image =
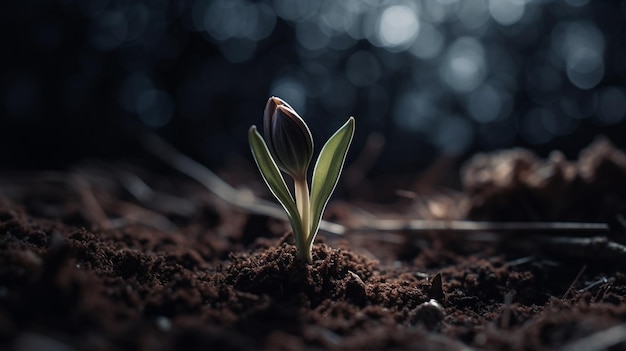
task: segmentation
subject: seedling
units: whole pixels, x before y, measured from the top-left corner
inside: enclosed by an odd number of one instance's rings
[[[337,184],[354,131],[355,125],[354,117],[350,117],[346,123],[330,137],[321,150],[314,168],[310,192],[307,178],[308,168],[313,155],[313,142],[311,133],[305,122],[289,104],[277,97],[270,97],[264,111],[264,130],[267,141],[261,136],[254,125],[249,129],[249,141],[254,158],[268,187],[286,211],[294,234],[297,254],[300,259],[312,264],[311,251],[325,207]],[[281,170],[294,180],[294,194],[291,193],[287,186]]]

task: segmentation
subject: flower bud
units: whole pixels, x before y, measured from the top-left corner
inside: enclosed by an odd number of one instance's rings
[[[267,145],[273,157],[279,168],[293,177],[298,178],[306,177],[306,173],[313,154],[313,140],[309,129],[305,122],[295,111],[291,106],[281,99],[276,97],[271,97],[267,102],[264,113],[264,126]]]

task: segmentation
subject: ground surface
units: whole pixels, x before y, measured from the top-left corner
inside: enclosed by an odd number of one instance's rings
[[[622,245],[626,240],[626,156],[603,141],[585,150],[577,161],[569,162],[556,152],[544,161],[521,149],[476,157],[462,169],[463,193],[436,192],[418,196],[410,187],[422,189],[424,176],[397,185],[404,199],[383,205],[371,201],[373,188],[383,193],[389,188],[364,177],[330,203],[326,218],[349,229],[343,236],[321,234],[313,250],[314,263],[310,266],[295,260],[295,248],[284,222],[234,207],[180,173],[116,164],[89,163],[67,172],[5,173],[0,183],[0,348],[19,350],[253,350],[349,349],[490,350],[626,350],[626,252]],[[467,231],[419,230],[407,220],[424,218],[493,221],[577,221],[609,223],[610,231],[552,230],[502,230],[497,228]],[[231,184],[247,186],[260,196],[268,197],[256,171],[222,173]],[[381,230],[380,218],[392,218],[404,230]],[[349,169],[347,177],[359,178]]]

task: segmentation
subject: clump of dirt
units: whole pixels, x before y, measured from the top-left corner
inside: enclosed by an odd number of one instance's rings
[[[553,151],[545,161],[524,149],[506,150],[490,154],[480,154],[475,156],[463,167],[462,178],[464,189],[471,199],[472,206],[468,214],[468,218],[507,221],[519,220],[542,221],[568,220],[573,221],[606,221],[615,222],[618,217],[623,218],[626,208],[626,154],[612,146],[608,140],[601,138],[581,152],[578,161],[568,161],[560,151]]]
[[[271,248],[251,255],[245,254],[235,256],[232,264],[228,267],[224,279],[228,284],[232,284],[236,289],[261,295],[265,294],[278,299],[288,299],[301,294],[306,298],[300,302],[315,308],[322,301],[326,299],[338,299],[346,296],[346,285],[355,280],[362,282],[368,279],[374,274],[373,269],[376,263],[345,250],[339,249],[333,249],[323,244],[315,246],[313,252],[315,264],[311,265],[306,264],[296,258],[295,245],[282,244],[277,248]]]

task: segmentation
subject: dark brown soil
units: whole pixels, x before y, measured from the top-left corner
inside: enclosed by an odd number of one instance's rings
[[[582,152],[579,161],[569,162],[558,152],[543,160],[523,150],[476,156],[462,170],[464,193],[443,192],[383,206],[365,202],[357,197],[331,202],[326,217],[349,228],[344,236],[321,235],[313,250],[314,264],[308,265],[296,260],[293,241],[284,222],[236,209],[182,175],[119,164],[109,165],[92,163],[66,173],[5,173],[0,180],[0,348],[19,350],[363,350],[469,350],[626,350],[626,249],[626,156],[602,140]],[[610,231],[552,230],[477,230],[473,231],[401,230],[393,232],[369,229],[357,224],[376,217],[407,219],[469,219],[485,221],[565,221],[609,223]],[[256,170],[224,172],[225,179],[266,196]],[[368,179],[361,186],[375,188]]]

